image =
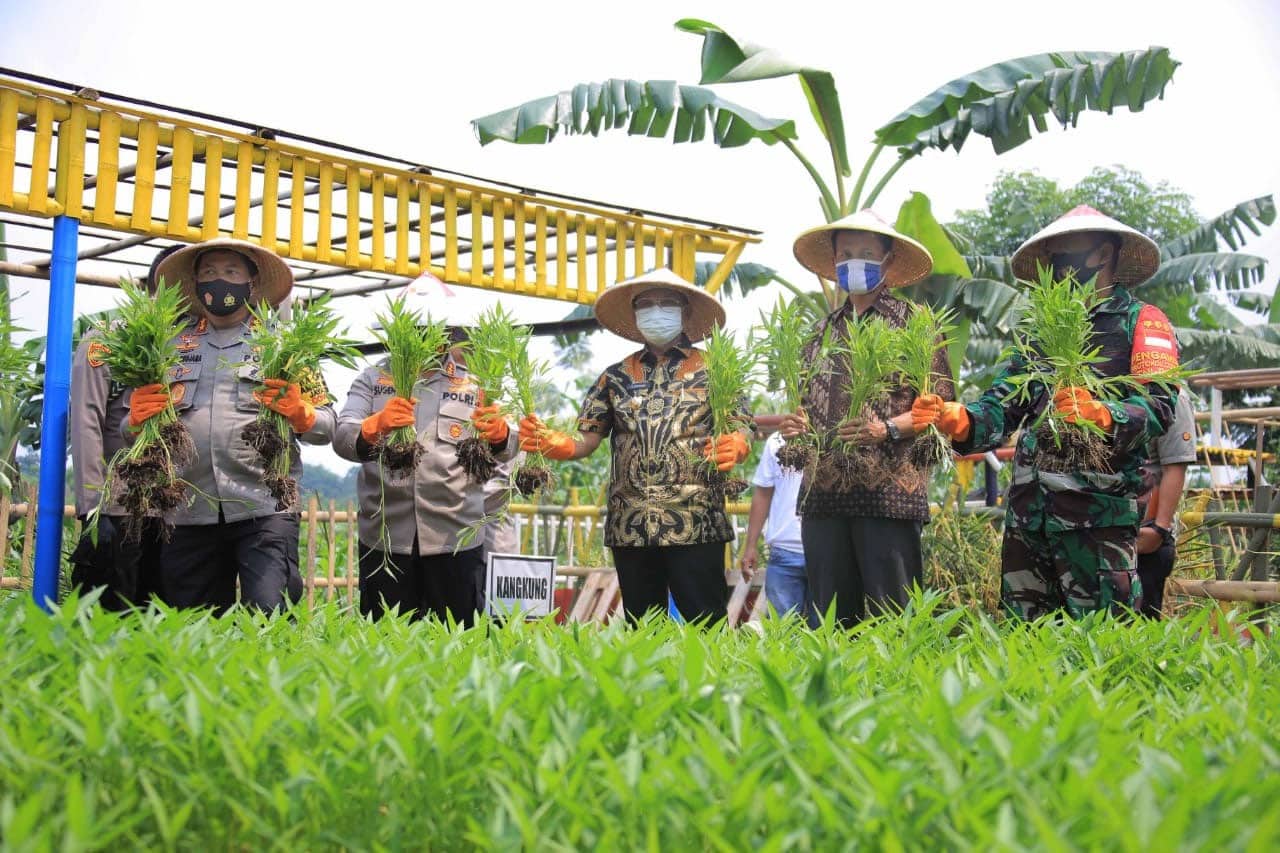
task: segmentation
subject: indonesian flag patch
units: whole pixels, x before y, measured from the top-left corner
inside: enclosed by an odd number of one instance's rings
[[[1134,332],[1131,359],[1131,374],[1136,375],[1152,375],[1175,369],[1178,365],[1178,349],[1174,331],[1165,314],[1156,306],[1146,305],[1140,311]]]

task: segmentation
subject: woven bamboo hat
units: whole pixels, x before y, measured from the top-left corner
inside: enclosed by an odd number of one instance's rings
[[[808,229],[796,238],[793,249],[796,259],[805,267],[828,281],[835,281],[837,277],[835,266],[834,235],[840,231],[862,231],[883,235],[892,241],[891,253],[882,268],[882,280],[885,285],[892,288],[910,285],[929,275],[933,267],[932,257],[926,248],[916,241],[899,233],[871,209],[867,208],[833,222]]]
[[[683,331],[693,343],[708,337],[715,326],[724,326],[726,315],[724,309],[714,297],[668,269],[661,268],[649,271],[608,288],[597,298],[594,308],[596,318],[602,326],[621,337],[640,343],[646,343],[635,323],[634,299],[649,290],[662,289],[681,293],[687,297],[688,304]]]
[[[1080,205],[1047,226],[1020,246],[1011,258],[1012,271],[1017,279],[1034,283],[1038,278],[1037,264],[1048,267],[1049,263],[1048,244],[1053,238],[1068,234],[1091,232],[1104,232],[1117,235],[1122,241],[1113,278],[1114,283],[1132,287],[1140,285],[1152,277],[1160,266],[1160,249],[1153,240],[1140,232],[1086,205]]]
[[[257,267],[256,283],[253,290],[254,297],[259,301],[264,301],[276,308],[290,295],[294,282],[292,271],[284,261],[273,253],[250,242],[229,238],[219,238],[201,243],[184,246],[163,259],[154,270],[158,279],[163,279],[168,286],[180,281],[188,306],[195,306],[196,262],[202,253],[213,250],[227,250],[242,254]]]

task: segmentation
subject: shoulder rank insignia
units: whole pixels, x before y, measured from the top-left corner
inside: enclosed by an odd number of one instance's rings
[[[96,340],[90,342],[86,355],[88,363],[91,367],[96,368],[103,366],[104,363],[103,356],[109,353],[109,349],[101,342]]]

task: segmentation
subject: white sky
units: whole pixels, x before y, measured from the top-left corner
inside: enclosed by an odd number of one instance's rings
[[[700,38],[675,31],[671,23],[686,15],[714,21],[740,40],[762,43],[836,74],[855,173],[868,152],[872,130],[944,82],[996,61],[1050,50],[1121,50],[1165,45],[1182,64],[1162,100],[1138,114],[1084,114],[1075,130],[1053,129],[1000,158],[975,134],[960,152],[928,152],[903,169],[876,206],[889,219],[910,190],[925,191],[944,222],[958,208],[978,207],[998,170],[1031,168],[1069,185],[1097,165],[1122,164],[1189,191],[1200,214],[1213,215],[1240,201],[1280,189],[1280,51],[1280,3],[1270,0],[1033,3],[972,0],[963,3],[673,2],[364,2],[72,2],[68,0],[0,0],[0,65],[143,98],[250,121],[498,180],[759,229],[767,236],[742,259],[764,262],[806,286],[813,280],[791,259],[791,238],[821,220],[812,184],[785,150],[754,144],[724,152],[708,142],[685,146],[612,133],[599,139],[561,137],[549,146],[477,145],[468,120],[587,81],[616,77],[697,82]],[[796,118],[802,147],[820,164],[825,151],[795,79],[719,87],[723,96],[768,116]],[[22,324],[43,329],[47,284],[14,279]],[[1248,248],[1269,258],[1268,289],[1280,273],[1280,228],[1273,228]],[[730,306],[731,321],[744,325],[777,296],[773,291]],[[112,302],[111,291],[80,286],[77,311],[101,310]],[[601,365],[627,351],[629,345],[599,334],[592,341]],[[565,307],[549,304],[536,319],[562,317]],[[335,375],[330,380],[341,397],[348,380]]]

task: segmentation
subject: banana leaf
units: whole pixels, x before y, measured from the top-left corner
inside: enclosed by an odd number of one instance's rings
[[[1161,248],[1162,258],[1167,259],[1180,257],[1195,253],[1214,252],[1218,250],[1220,240],[1233,250],[1237,250],[1246,242],[1245,229],[1257,237],[1261,232],[1260,225],[1272,225],[1276,218],[1276,209],[1272,195],[1265,195],[1239,204],[1219,215],[1206,221],[1189,232],[1165,243]]]
[[[700,84],[748,82],[794,75],[798,77],[813,116],[830,147],[834,161],[844,177],[851,174],[841,108],[833,75],[828,71],[812,68],[785,58],[777,50],[736,40],[715,24],[704,20],[686,18],[676,22],[676,29],[703,37]]]
[[[599,83],[584,83],[552,96],[541,98],[471,121],[481,145],[500,140],[520,144],[546,144],[560,134],[598,136],[602,131],[624,129],[628,134],[660,138],[670,135],[673,142],[698,142],[710,137],[718,147],[732,148],[757,140],[771,146],[780,140],[797,138],[793,120],[768,118],[719,97],[713,90],[698,86],[681,85],[673,81],[644,81],[612,79]]]
[[[1081,113],[1088,110],[1110,113],[1121,105],[1136,113],[1150,100],[1161,97],[1178,64],[1162,46],[1120,53],[1098,52],[1044,53],[1001,62],[960,77],[924,97],[875,132],[877,143],[898,147],[905,158],[930,148],[959,150],[971,132],[989,138],[996,153],[1005,153],[1030,139],[1032,125],[1038,133],[1047,131],[1049,114],[1064,127],[1075,125]]]

